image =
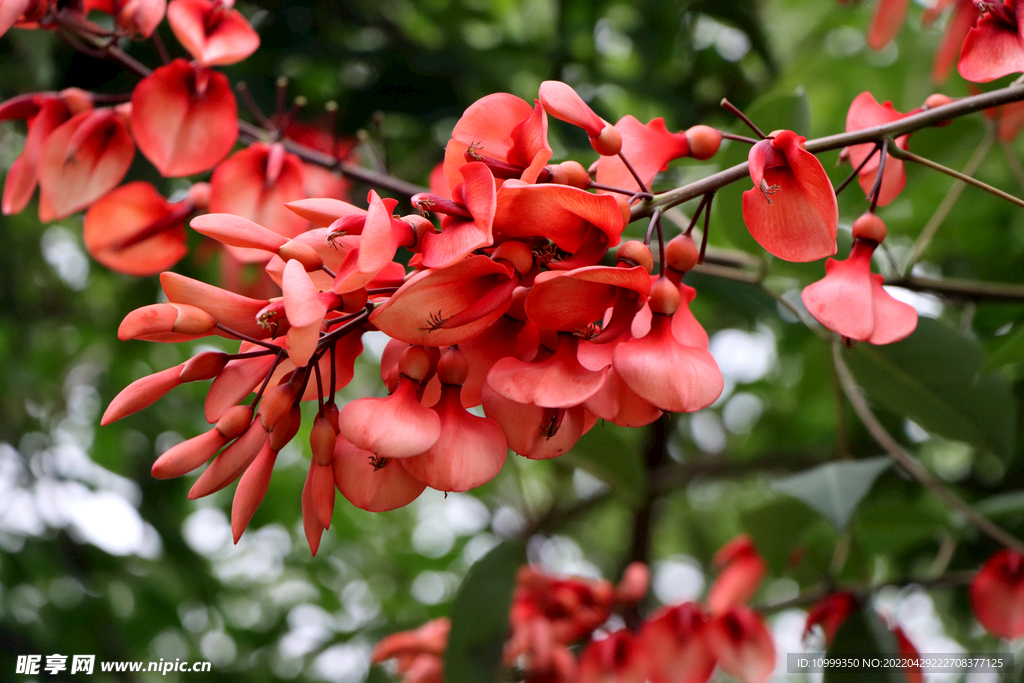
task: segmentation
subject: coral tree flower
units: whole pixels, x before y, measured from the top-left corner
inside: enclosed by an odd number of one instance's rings
[[[872,20],[868,32],[866,42],[872,50],[882,50],[895,38],[904,22],[909,4],[909,0],[877,0]]]
[[[865,91],[854,99],[848,111],[845,130],[849,132],[895,122],[921,110],[916,110],[904,114],[896,111],[889,100],[880,105],[869,92]],[[864,143],[847,147],[850,161],[854,168],[860,168],[858,181],[865,194],[869,194],[876,180],[880,159],[880,155],[874,143]],[[885,206],[895,199],[905,186],[906,178],[903,160],[888,154],[886,160],[877,206]],[[896,138],[895,143],[898,148],[905,150],[909,148],[909,134]]]
[[[983,11],[973,28],[969,31],[963,44],[958,69],[961,76],[971,82],[988,82],[1009,74],[1024,72],[1024,35],[1022,25],[1024,18],[1024,4],[1016,0],[993,0],[992,2],[976,3]]]
[[[771,634],[767,629],[760,614],[743,605],[736,605],[710,621],[707,634],[708,643],[715,654],[722,669],[744,683],[765,683],[775,669],[776,652]]]
[[[167,9],[167,18],[172,30],[180,43],[203,66],[222,66],[240,62],[256,51],[260,42],[258,35],[246,19],[233,6],[233,0],[172,0]]]
[[[547,140],[547,120],[545,110],[538,104],[532,107],[522,99],[508,93],[495,93],[481,98],[468,107],[453,129],[452,138],[446,146],[445,159],[441,168],[449,190],[463,182],[463,174],[459,171],[466,163],[476,161],[484,163],[491,171],[499,188],[506,179],[516,178],[532,184],[539,178],[552,152]]]
[[[114,190],[92,205],[86,213],[83,228],[83,238],[89,253],[105,266],[122,273],[142,277],[158,273],[171,267],[187,253],[184,225],[185,218],[197,208],[193,194],[203,194],[201,189],[179,202],[169,203],[149,182],[135,181]]]
[[[650,330],[645,336],[628,340],[617,345],[613,356],[613,367],[628,387],[639,396],[665,412],[693,412],[709,406],[720,396],[724,386],[724,380],[716,361],[706,348],[689,346],[679,341],[672,332],[672,315],[678,310],[680,299],[679,291],[668,279],[662,278],[652,287],[651,302],[652,319]]]
[[[545,110],[554,117],[577,126],[585,130],[595,151],[602,155],[615,155],[620,152],[622,145],[622,136],[616,128],[599,117],[568,84],[558,81],[544,81],[539,88],[539,98]]]
[[[742,206],[744,221],[755,240],[770,253],[786,260],[802,262],[816,260],[836,253],[836,235],[838,224],[838,206],[832,185],[819,160],[804,149],[805,138],[791,131],[782,130],[753,145],[748,156],[750,174],[755,188],[744,193]]]
[[[918,316],[914,308],[893,298],[882,286],[883,278],[870,272],[872,254],[885,234],[885,225],[873,214],[867,213],[858,218],[853,227],[854,241],[849,258],[845,261],[827,260],[825,278],[804,288],[801,298],[811,315],[827,328],[849,339],[877,344],[888,344],[905,338],[916,329]]]
[[[991,633],[1001,638],[1014,639],[1024,635],[1024,554],[1005,548],[991,557],[979,572],[971,584],[970,589],[971,604],[975,615],[984,627]]]
[[[53,130],[47,138],[38,166],[40,193],[39,220],[48,221],[65,217],[87,207],[111,190],[122,180],[129,168],[135,153],[135,146],[129,128],[127,115],[122,108],[103,108],[79,112]]]
[[[178,177],[207,171],[222,160],[233,149],[238,133],[236,100],[227,77],[218,72],[192,64],[183,59],[177,59],[155,70],[135,87],[132,94],[131,124],[133,133],[141,151],[164,177]]]
[[[663,607],[646,620],[641,631],[641,638],[650,660],[650,678],[653,683],[706,683],[711,677],[717,662],[708,640],[709,619],[698,604],[688,602],[672,607]]]
[[[710,589],[707,600],[708,606],[712,613],[721,613],[736,605],[746,603],[756,592],[767,571],[767,565],[755,548],[752,540],[747,534],[735,538],[721,548],[716,554],[713,561],[722,571]]]

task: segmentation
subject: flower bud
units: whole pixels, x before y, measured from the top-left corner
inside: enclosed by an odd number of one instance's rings
[[[419,382],[423,381],[430,372],[431,360],[427,350],[420,346],[411,346],[405,350],[399,360],[398,366],[400,374]]]
[[[221,352],[207,351],[196,355],[184,364],[179,379],[183,382],[189,382],[212,379],[218,375],[228,362],[227,354]]]
[[[585,168],[578,162],[569,160],[558,164],[549,165],[545,167],[551,175],[550,183],[567,185],[581,189],[586,189],[591,181],[590,176]]]
[[[596,137],[590,138],[591,144],[595,151],[604,156],[612,156],[616,155],[621,151],[622,145],[622,138],[620,133],[615,127],[610,124],[606,123],[600,134]]]
[[[625,263],[628,267],[641,266],[650,274],[653,270],[653,257],[650,248],[641,242],[636,240],[631,240],[623,243],[618,249],[616,256],[617,262],[621,264]]]
[[[887,229],[883,221],[876,215],[869,212],[864,212],[854,223],[852,227],[852,231],[854,239],[865,239],[880,243],[884,240],[887,234]]]
[[[307,272],[316,271],[320,269],[323,265],[323,260],[313,247],[307,243],[295,240],[291,240],[280,247],[277,252],[278,256],[286,262],[290,260],[298,260]]]
[[[249,427],[253,419],[253,411],[251,406],[245,405],[237,405],[228,409],[216,424],[216,428],[225,438],[230,440],[242,435]]]
[[[671,315],[679,308],[680,302],[680,294],[676,285],[666,278],[662,277],[657,280],[651,289],[649,303],[652,313]]]
[[[711,158],[716,154],[720,147],[722,136],[721,132],[709,126],[703,125],[696,125],[686,131],[686,136],[689,147],[690,154],[694,159],[701,160],[707,160]]]
[[[466,356],[455,346],[451,346],[441,357],[438,363],[437,372],[439,380],[444,384],[453,385],[460,385],[464,384],[468,376],[469,370],[469,365]]]
[[[516,271],[521,274],[526,273],[533,265],[533,253],[529,246],[522,242],[516,241],[508,241],[499,245],[495,250],[492,256],[493,260],[503,259],[511,262]]]
[[[293,405],[290,410],[277,421],[270,435],[270,446],[273,451],[278,452],[295,436],[301,424],[301,413],[298,405]]]
[[[322,413],[315,418],[311,431],[310,440],[313,461],[320,465],[329,465],[332,461],[337,434],[327,417]]]
[[[670,240],[666,246],[666,265],[672,270],[682,273],[689,272],[699,261],[699,250],[690,235],[680,234]]]
[[[296,390],[292,382],[286,382],[267,391],[263,399],[259,410],[263,427],[266,431],[271,432],[277,423],[290,409],[295,400]]]

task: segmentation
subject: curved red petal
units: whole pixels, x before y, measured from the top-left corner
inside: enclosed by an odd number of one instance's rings
[[[918,320],[918,313],[912,306],[894,299],[882,286],[883,278],[876,274],[871,276],[871,285],[874,316],[874,328],[867,342],[878,345],[892,343],[903,339],[910,335],[916,328]]]
[[[417,498],[427,485],[413,477],[396,461],[379,459],[373,452],[359,449],[341,436],[336,442],[332,465],[336,484],[342,495],[358,508],[373,512],[381,512],[403,507]]]
[[[155,70],[135,87],[132,96],[131,125],[133,134],[141,151],[164,177],[178,177],[200,173],[213,167],[230,152],[237,138],[237,104],[227,77],[217,72],[207,71],[202,76],[206,85],[199,91],[197,69],[185,60],[178,59]]]
[[[988,82],[1009,74],[1024,72],[1024,46],[1017,31],[1012,30],[1005,24],[989,14],[984,14],[969,32],[963,44],[958,69],[961,76],[967,80],[978,83]]]
[[[843,336],[860,341],[866,341],[871,335],[876,323],[876,317],[874,312],[870,262],[873,248],[857,240],[848,259],[844,261],[829,259],[826,263],[826,274],[825,278],[804,288],[801,298],[809,313],[826,328]]]
[[[84,215],[83,237],[87,250],[98,261],[112,270],[135,276],[149,276],[170,268],[188,252],[184,228],[184,219],[188,207],[171,205],[149,182],[135,181],[114,190],[93,204]]]
[[[506,459],[508,449],[505,436],[497,422],[490,418],[482,418],[471,414],[465,410],[460,399],[460,387],[448,385],[443,388],[440,402],[432,408],[440,417],[441,433],[438,441],[423,454],[401,460],[402,466],[414,477],[435,489],[443,491],[465,491],[480,486],[489,481],[499,472]]]
[[[256,51],[260,43],[259,36],[248,22],[238,11],[231,8],[229,3],[215,2],[208,0],[172,0],[167,9],[167,18],[173,32],[181,44],[200,63],[208,66],[233,64],[243,60]]]

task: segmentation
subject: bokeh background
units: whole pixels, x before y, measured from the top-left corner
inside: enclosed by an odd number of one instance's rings
[[[98,660],[210,660],[210,674],[167,674],[165,681],[394,681],[387,669],[369,665],[370,648],[384,635],[448,613],[467,568],[503,539],[524,538],[529,558],[549,570],[615,579],[637,550],[637,529],[649,531],[653,586],[647,608],[703,596],[714,551],[739,532],[751,533],[772,570],[755,604],[767,607],[780,653],[799,651],[804,611],[775,608],[829,576],[842,582],[907,582],[976,568],[998,548],[895,469],[881,475],[844,529],[771,482],[835,459],[881,455],[837,392],[829,346],[793,314],[801,287],[821,277],[823,265],[774,262],[755,245],[741,222],[738,184],[718,194],[711,222],[713,253],[739,263],[753,282],[706,273],[687,277],[699,292],[694,309],[726,378],[726,393],[711,409],[670,420],[663,435],[671,456],[653,478],[644,468],[651,432],[599,425],[568,455],[548,463],[511,458],[495,481],[469,494],[426,493],[405,509],[382,514],[365,513],[340,500],[317,557],[311,558],[302,532],[299,497],[310,454],[301,435],[281,453],[268,495],[239,543],[232,545],[228,516],[233,488],[196,502],[185,499],[194,477],[156,482],[148,472],[158,453],[208,428],[201,413],[205,386],[182,386],[142,413],[100,429],[99,416],[116,393],[134,379],[183,361],[202,346],[119,342],[114,331],[126,312],[158,300],[159,281],[116,275],[91,260],[83,249],[80,216],[42,226],[31,210],[0,221],[0,680],[28,680],[13,673],[17,654],[96,654]],[[956,97],[970,92],[959,76],[938,87],[929,76],[942,25],[922,29],[917,5],[897,41],[879,53],[866,49],[863,37],[873,4],[807,0],[675,2],[655,0],[334,0],[297,3],[237,3],[261,34],[261,50],[225,72],[247,84],[266,111],[273,109],[275,79],[287,76],[289,98],[305,97],[304,120],[319,121],[327,101],[338,103],[338,133],[354,137],[361,162],[424,185],[461,111],[482,95],[505,90],[531,101],[543,79],[568,81],[605,119],[664,117],[671,131],[702,123],[744,132],[717,104],[726,96],[768,130],[786,126],[810,137],[843,131],[849,101],[866,89],[906,112],[936,89]],[[1017,437],[1024,344],[1020,303],[949,300],[902,290],[927,319],[909,351],[854,349],[850,363],[872,390],[884,423],[946,483],[1013,532],[1024,533],[1024,494]],[[969,189],[943,224],[918,273],[1012,283],[1024,274],[1024,222],[1018,209]],[[0,41],[0,95],[78,87],[109,93],[128,92],[136,80],[110,64],[77,54],[52,33],[13,30]],[[898,586],[883,589],[878,598],[924,653],[994,652],[1004,648],[973,621],[964,588]],[[892,259],[901,260],[953,181],[912,167],[907,192],[884,211]],[[913,136],[913,150],[960,169],[989,133],[985,116],[975,115]],[[659,177],[655,188],[668,189],[745,159],[746,147],[729,143],[712,162],[683,161]],[[371,334],[344,398],[382,394],[377,362],[385,340]],[[978,175],[1018,193],[1018,146],[994,145]],[[581,133],[552,120],[554,157],[594,160]],[[191,254],[176,271],[214,281],[219,264],[194,233]],[[855,185],[841,197],[840,255],[849,244],[849,225],[868,205]],[[5,171],[22,148],[24,126],[0,123],[0,165]],[[944,426],[915,390],[951,404],[968,425]],[[131,176],[159,182],[169,195],[183,187],[158,178],[140,157]],[[836,184],[846,175],[834,151],[820,157]],[[131,54],[155,66],[156,52],[139,44]],[[175,57],[182,53],[165,25],[160,31]],[[908,370],[899,383],[884,372],[894,364]],[[90,681],[133,679],[94,673]]]

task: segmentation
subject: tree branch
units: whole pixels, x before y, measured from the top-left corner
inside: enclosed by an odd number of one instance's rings
[[[861,143],[878,142],[887,138],[895,138],[955,118],[1003,104],[1024,100],[1024,85],[1015,84],[1010,86],[982,94],[959,99],[954,102],[911,115],[887,124],[810,140],[806,144],[807,152],[818,153]],[[749,174],[748,163],[744,162],[687,185],[657,195],[652,199],[638,203],[632,210],[631,220],[650,216],[656,207],[666,208],[678,205],[741,179]]]

